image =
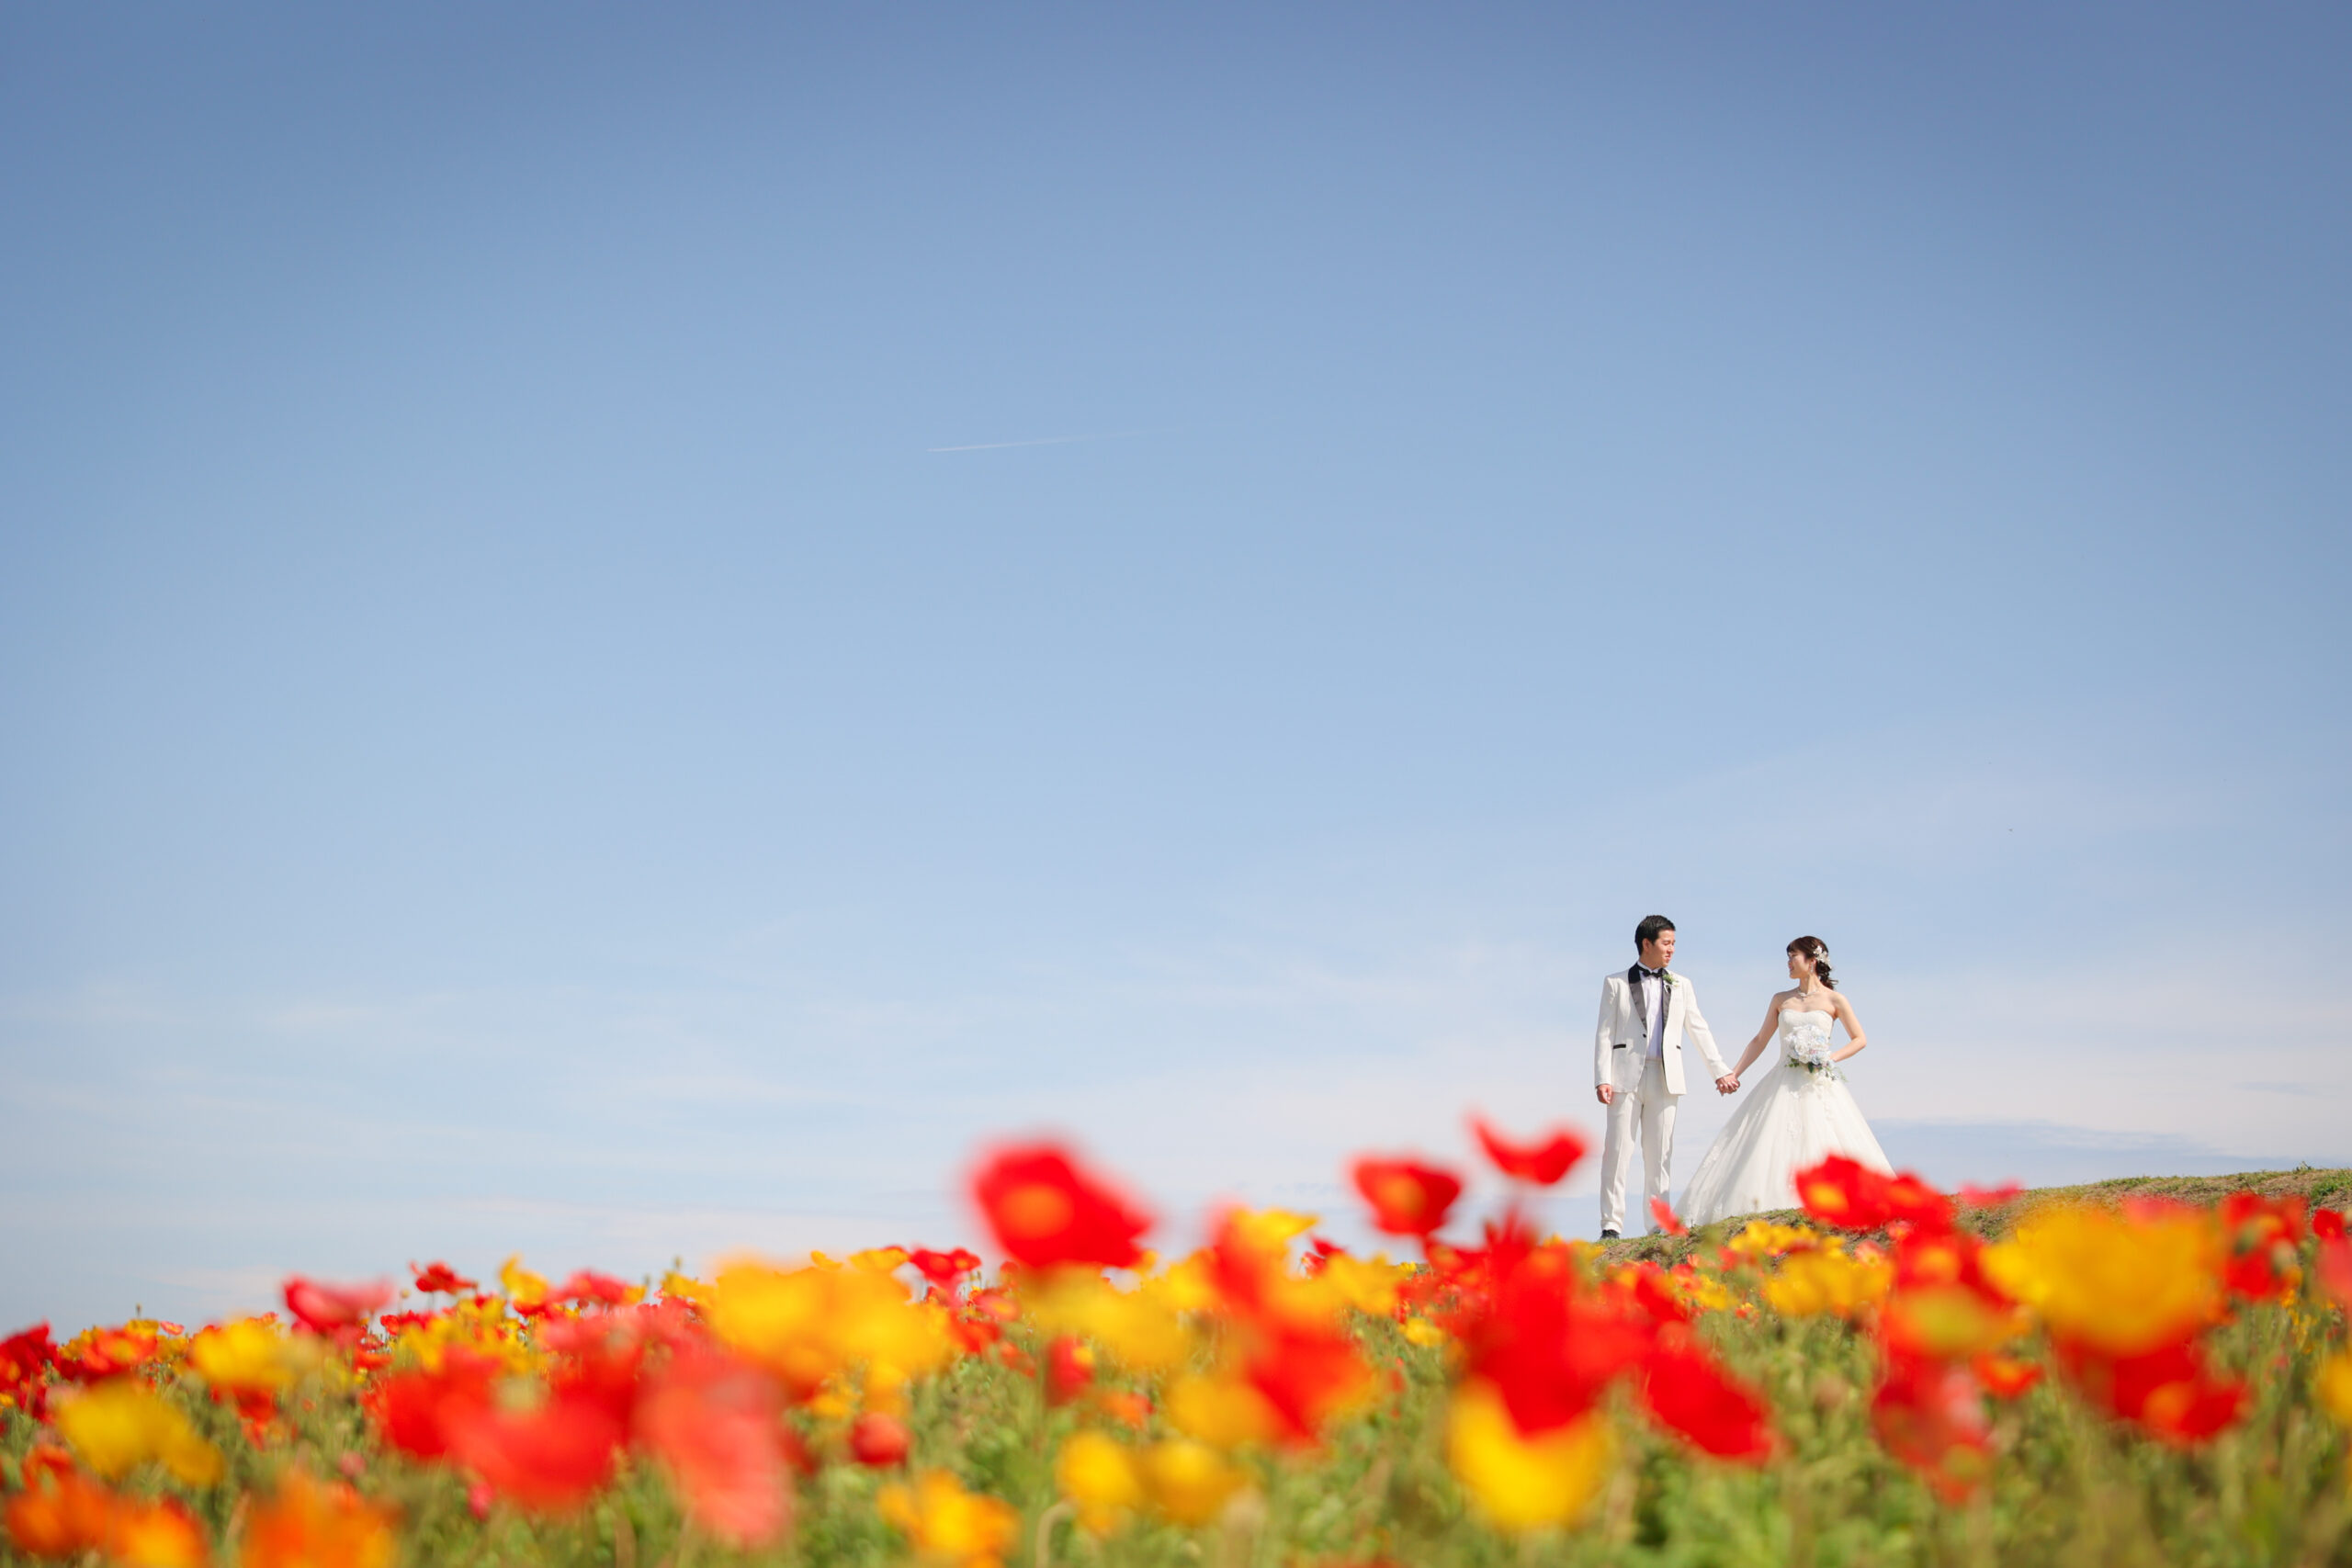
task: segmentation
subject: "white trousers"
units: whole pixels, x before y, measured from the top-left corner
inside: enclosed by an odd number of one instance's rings
[[[1656,1231],[1647,1199],[1669,1199],[1673,1135],[1679,1096],[1667,1091],[1663,1060],[1645,1057],[1638,1088],[1619,1087],[1607,1111],[1600,1190],[1601,1230],[1626,1234],[1625,1198],[1637,1121],[1645,1174],[1644,1233]]]

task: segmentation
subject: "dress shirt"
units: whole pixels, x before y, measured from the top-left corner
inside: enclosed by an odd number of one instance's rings
[[[1648,1021],[1646,1053],[1651,1059],[1663,1059],[1663,1037],[1668,987],[1657,975],[1648,970],[1645,965],[1641,980],[1645,1013]]]

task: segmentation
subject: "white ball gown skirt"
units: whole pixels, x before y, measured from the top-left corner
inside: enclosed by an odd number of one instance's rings
[[[1846,1083],[1825,1073],[1815,1074],[1791,1063],[1792,1047],[1827,1045],[1832,1014],[1783,1011],[1778,1036],[1779,1058],[1712,1143],[1683,1190],[1679,1213],[1685,1223],[1694,1227],[1759,1212],[1801,1208],[1794,1175],[1834,1153],[1890,1175],[1893,1169]]]

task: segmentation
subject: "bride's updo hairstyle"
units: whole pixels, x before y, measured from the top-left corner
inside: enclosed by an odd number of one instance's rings
[[[1789,943],[1786,950],[1789,953],[1802,953],[1814,963],[1815,977],[1823,987],[1834,989],[1828,950],[1826,943],[1817,937],[1808,935],[1799,937]]]

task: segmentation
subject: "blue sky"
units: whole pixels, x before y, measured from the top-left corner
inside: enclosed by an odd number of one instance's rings
[[[524,5],[0,11],[0,1325],[262,1305],[283,1271],[377,1275],[412,1257],[638,1270],[721,1252],[969,1237],[956,1176],[991,1134],[1068,1129],[1182,1224],[1219,1194],[1341,1211],[1340,1161],[1364,1146],[1464,1154],[1464,1109],[1597,1127],[1587,1054],[1595,993],[1643,913],[1667,911],[1719,1035],[1754,1030],[1792,935],[1824,935],[1874,1040],[1853,1081],[1894,1156],[1953,1182],[2352,1162],[2345,614],[2352,417],[2352,26],[2340,8],[1883,7],[591,7]],[[1686,1100],[1685,1171],[1728,1107]],[[1556,1219],[1590,1228],[1589,1173]]]

